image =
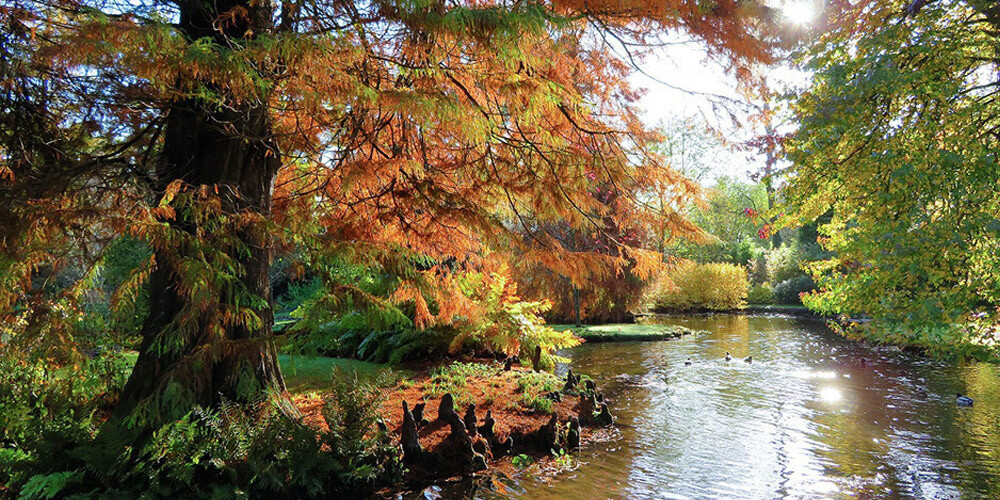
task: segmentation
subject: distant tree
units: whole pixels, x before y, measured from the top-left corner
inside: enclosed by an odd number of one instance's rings
[[[704,182],[712,171],[718,169],[718,164],[726,148],[722,140],[708,128],[704,122],[694,117],[673,117],[660,125],[665,139],[654,148],[667,157],[671,166],[688,177],[699,182]]]
[[[764,218],[767,208],[767,195],[764,185],[744,182],[721,176],[706,192],[703,205],[692,203],[685,213],[689,220],[712,236],[711,240],[701,244],[687,240],[677,241],[668,251],[682,257],[693,259],[702,262],[729,262],[739,265],[747,265],[749,261],[762,251],[768,240],[767,223]]]

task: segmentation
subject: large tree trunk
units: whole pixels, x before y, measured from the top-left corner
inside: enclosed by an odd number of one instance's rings
[[[264,97],[231,96],[226,88],[214,89],[227,104],[223,107],[194,98],[172,103],[167,112],[162,158],[157,174],[163,189],[178,179],[193,190],[205,185],[210,196],[217,192],[221,219],[229,220],[221,226],[239,241],[236,245],[213,244],[207,249],[189,245],[156,248],[156,268],[151,277],[150,313],[145,323],[138,361],[125,387],[115,416],[122,418],[135,414],[141,427],[151,429],[198,406],[211,407],[223,400],[251,403],[270,391],[285,390],[271,337],[273,314],[270,308],[269,266],[271,246],[265,223],[270,213],[273,183],[280,161]],[[209,36],[220,46],[232,46],[271,30],[271,5],[268,1],[224,0],[213,2],[180,2],[180,29],[192,41]],[[207,253],[222,252],[240,267],[237,283],[219,286],[220,292],[208,302],[190,299],[190,268],[178,268],[183,259],[196,259],[212,269]],[[208,227],[177,201],[178,207],[171,229],[214,242],[219,240],[218,227]],[[226,313],[249,307],[260,319],[259,323],[234,321]],[[231,224],[232,220],[244,220],[246,224]]]

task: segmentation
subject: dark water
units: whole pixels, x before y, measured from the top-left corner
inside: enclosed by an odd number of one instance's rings
[[[580,456],[578,467],[549,482],[521,477],[514,498],[631,499],[1000,499],[1000,369],[987,363],[958,366],[890,348],[873,348],[833,335],[821,322],[788,318],[717,316],[660,319],[708,332],[666,342],[631,342],[585,345],[568,352],[574,370],[592,375],[610,398],[620,428],[605,442],[590,445]],[[958,408],[954,398],[959,391],[976,399],[974,409]],[[738,358],[727,364],[722,360],[726,350]],[[755,361],[748,365],[741,359],[751,353]],[[695,361],[691,367],[682,364],[689,355]]]

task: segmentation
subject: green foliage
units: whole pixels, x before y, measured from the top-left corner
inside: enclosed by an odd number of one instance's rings
[[[315,277],[311,279],[296,281],[288,283],[285,293],[275,299],[275,303],[274,308],[275,312],[276,322],[290,320],[294,318],[293,313],[298,309],[308,302],[317,299],[320,294],[325,290],[321,279]]]
[[[573,466],[575,462],[572,455],[568,453],[565,449],[560,448],[559,450],[550,450],[555,460],[556,465],[561,468],[569,468]]]
[[[673,286],[662,285],[655,290],[651,297],[654,309],[658,311],[671,311],[704,309],[711,310],[721,310],[738,309],[744,307],[748,286],[747,272],[743,267],[725,263],[714,263],[702,264],[690,262],[683,262],[667,274]]]
[[[545,325],[541,315],[551,304],[546,301],[525,301],[518,298],[516,284],[504,273],[468,272],[455,277],[456,291],[463,296],[450,299],[463,302],[469,307],[465,314],[457,314],[449,321],[439,321],[424,328],[418,328],[415,320],[416,306],[412,301],[396,306],[386,300],[369,307],[344,313],[327,322],[318,324],[311,317],[326,300],[324,296],[307,302],[293,315],[306,318],[292,329],[297,332],[293,347],[299,351],[330,354],[378,362],[398,363],[410,360],[439,360],[451,355],[471,353],[489,356],[518,355],[528,360],[538,345],[542,348],[542,365],[551,370],[558,359],[554,354],[555,350],[579,345],[580,340],[568,332],[554,330]],[[430,312],[439,312],[443,305],[433,302],[428,305]],[[371,287],[372,292],[388,295],[388,290]]]
[[[83,474],[77,470],[73,471],[66,471],[49,474],[41,474],[33,476],[25,483],[20,492],[19,500],[44,500],[56,498],[61,492],[73,483],[79,481]]]
[[[720,262],[730,263],[735,265],[746,266],[763,254],[764,250],[760,243],[750,239],[742,239],[735,241],[729,241],[719,240],[712,243],[701,245],[687,243],[677,248],[674,252],[677,256],[703,263]]]
[[[767,275],[770,282],[774,285],[796,277],[804,276],[806,273],[802,267],[803,261],[802,253],[798,246],[786,244],[767,252]]]
[[[788,305],[794,305],[803,304],[802,299],[803,294],[807,293],[815,289],[816,285],[810,277],[806,276],[799,276],[780,282],[773,289],[773,294],[774,300],[777,304]]]
[[[860,323],[856,322],[840,323],[830,322],[831,327],[839,333],[851,338],[890,344],[914,346],[932,355],[953,360],[968,358],[974,358],[997,362],[1000,358],[989,342],[994,334],[993,329],[987,324],[961,324],[917,325],[911,323],[895,322],[872,322]]]
[[[142,446],[120,455],[110,441],[99,439],[81,444],[68,452],[52,453],[45,457],[36,456],[19,464],[20,474],[7,477],[12,487],[27,499],[99,494],[113,498],[249,498],[272,496],[307,498],[362,497],[376,487],[398,479],[402,472],[398,451],[388,435],[377,429],[381,396],[379,381],[371,384],[337,371],[333,376],[332,393],[325,400],[322,413],[329,427],[326,431],[309,426],[276,405],[265,404],[260,409],[225,403],[217,410],[198,409],[157,429]]]
[[[761,184],[747,184],[725,177],[718,179],[708,194],[706,207],[691,207],[689,219],[717,239],[707,244],[699,244],[688,242],[678,242],[671,250],[674,255],[699,262],[726,262],[742,266],[747,265],[763,252],[768,242],[759,238],[757,234],[762,222],[758,214],[767,210],[767,195],[765,187]]]
[[[534,460],[529,456],[525,454],[519,454],[512,458],[512,465],[519,469],[524,469],[528,467],[534,463]]]
[[[87,442],[93,438],[102,422],[98,412],[107,410],[124,384],[135,358],[127,354],[107,352],[94,359],[84,359],[75,365],[51,366],[51,361],[43,360],[32,362],[9,356],[0,356],[0,484],[26,480],[25,467],[29,464],[61,452],[66,447]],[[49,491],[63,475],[44,480],[39,478],[31,484],[40,492]]]
[[[544,395],[557,390],[561,387],[561,381],[552,374],[547,372],[522,371],[516,373],[516,387],[519,394],[518,403],[521,407],[542,414],[552,414],[554,402]]]
[[[496,376],[501,370],[500,366],[494,363],[489,364],[456,362],[432,368],[429,379],[424,386],[424,392],[432,398],[438,398],[450,392],[458,404],[467,404],[472,401],[472,396],[469,392],[470,382],[475,379],[486,379]]]
[[[398,378],[400,373],[390,369],[383,365],[350,359],[339,358],[286,355],[279,355],[278,359],[288,391],[292,393],[319,392],[329,392],[331,377],[339,370],[345,373],[355,375],[363,380],[374,380],[380,377]]]
[[[747,303],[753,305],[767,305],[775,303],[775,296],[770,284],[765,283],[763,284],[755,284],[750,286],[747,293]]]
[[[503,356],[516,354],[523,359],[531,359],[536,349],[541,348],[541,368],[552,371],[557,361],[566,361],[554,354],[555,350],[577,346],[582,341],[570,332],[555,330],[546,325],[541,315],[551,307],[551,301],[524,301],[518,296],[516,283],[505,273],[484,274],[480,273],[467,273],[461,285],[463,290],[480,309],[480,315],[454,324],[458,331],[449,348],[453,353],[464,348],[480,349],[485,348],[486,352]]]
[[[820,241],[833,256],[809,267],[821,290],[807,299],[808,307],[830,314],[868,314],[884,325],[901,323],[911,332],[937,331],[938,325],[963,324],[980,313],[996,325],[1000,295],[1000,194],[996,188],[1000,175],[996,157],[999,119],[995,72],[999,23],[991,2],[918,2],[919,8],[907,9],[895,1],[848,8],[835,19],[844,26],[826,31],[817,44],[802,50],[801,59],[814,74],[812,87],[794,99],[795,112],[800,125],[785,146],[792,164],[788,174],[786,224],[809,222],[832,210],[832,218],[819,226]],[[909,343],[909,333],[895,337]]]
[[[766,269],[767,281],[774,286],[789,279],[808,275],[805,266],[808,262],[829,258],[831,254],[823,250],[815,241],[809,242],[803,242],[799,240],[792,240],[793,242],[784,244],[766,253]]]
[[[153,251],[146,242],[125,235],[114,240],[105,251],[102,273],[103,289],[110,297],[108,303],[115,302],[116,307],[108,309],[108,328],[119,338],[126,338],[137,334],[149,311],[149,291],[144,282],[143,275]]]
[[[750,281],[752,285],[760,285],[767,284],[769,275],[768,270],[768,262],[766,254],[760,254],[754,258],[753,262],[749,266],[748,272]]]
[[[420,359],[431,360],[442,359],[449,354],[448,348],[456,334],[452,328],[429,328],[424,330],[416,329],[408,319],[400,319],[396,328],[379,328],[379,320],[372,321],[371,316],[363,312],[352,312],[345,315],[338,320],[323,325],[319,328],[297,339],[297,347],[305,350],[383,363],[400,363],[406,361]]]

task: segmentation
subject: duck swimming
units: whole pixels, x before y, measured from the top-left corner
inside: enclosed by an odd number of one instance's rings
[[[688,357],[684,363],[685,366],[689,366],[692,365],[693,362],[691,358],[692,357]]]
[[[960,394],[956,394],[956,402],[958,406],[963,407],[972,407],[974,403],[973,399],[967,396]]]
[[[752,355],[751,355],[744,358],[744,362],[748,363],[752,363],[753,359],[752,360]]]
[[[727,351],[725,357],[725,361],[728,362],[732,360],[733,358],[730,353],[730,352]]]

